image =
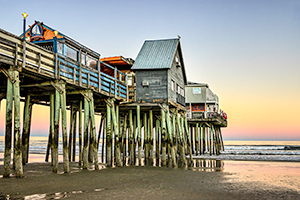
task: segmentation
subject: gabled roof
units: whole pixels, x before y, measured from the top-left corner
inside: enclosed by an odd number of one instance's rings
[[[149,69],[167,69],[171,68],[174,57],[180,40],[178,39],[167,39],[163,40],[146,40],[143,45],[138,55],[132,68],[132,70]]]
[[[184,81],[185,84],[187,84],[187,80],[184,63],[183,61],[183,57],[180,44],[180,38],[176,38],[174,39],[151,40],[146,40],[143,45],[136,59],[134,64],[131,69],[131,70],[135,71],[136,70],[148,70],[165,69],[169,69],[172,67],[172,63],[175,57],[176,52],[178,51],[180,58],[180,62],[182,69]]]

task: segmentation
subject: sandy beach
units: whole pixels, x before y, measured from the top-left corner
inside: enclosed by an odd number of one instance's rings
[[[78,163],[70,163],[71,174],[62,174],[62,164],[59,165],[59,174],[51,173],[51,167],[49,163],[30,163],[24,166],[24,178],[18,179],[13,176],[10,178],[0,178],[0,199],[111,199],[300,199],[300,163],[296,162],[242,161],[221,161],[221,167],[216,168],[215,165],[205,167],[197,165],[188,169],[175,169],[164,167],[163,168],[150,166],[136,167],[136,166],[116,168],[104,168],[98,171],[78,169]],[[3,165],[0,165],[0,174],[3,175]]]

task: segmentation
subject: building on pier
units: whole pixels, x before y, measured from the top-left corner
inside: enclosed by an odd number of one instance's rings
[[[209,85],[205,83],[201,83],[191,82],[189,80],[188,85],[185,86],[186,102],[186,110],[187,118],[191,121],[195,120],[198,121],[208,121],[215,120],[219,121],[222,126],[227,126],[227,116],[223,115],[226,114],[222,112],[219,107],[219,99],[217,95],[210,89]]]
[[[22,177],[23,171],[22,164],[28,163],[28,154],[32,109],[33,104],[42,104],[50,107],[50,121],[49,136],[46,157],[47,162],[51,148],[52,170],[57,173],[58,168],[58,147],[59,129],[62,128],[64,173],[69,173],[69,161],[75,161],[77,131],[78,129],[79,163],[86,170],[89,162],[94,162],[95,169],[99,169],[98,156],[98,151],[100,140],[102,145],[102,163],[105,159],[107,166],[122,166],[126,161],[126,156],[130,156],[130,164],[142,163],[142,152],[144,153],[145,163],[150,163],[154,160],[158,164],[161,157],[161,166],[167,166],[167,158],[175,168],[179,164],[184,166],[188,163],[193,161],[192,155],[194,151],[203,153],[207,150],[206,143],[211,154],[220,152],[222,139],[220,128],[225,123],[207,117],[213,108],[218,109],[218,98],[209,89],[202,92],[215,98],[207,100],[205,95],[204,111],[208,112],[204,117],[186,119],[186,102],[190,111],[192,104],[202,104],[200,97],[193,101],[189,101],[189,92],[184,90],[189,87],[187,80],[181,47],[179,39],[149,40],[145,41],[135,61],[121,56],[100,58],[100,54],[94,51],[65,35],[39,22],[35,22],[26,32],[25,36],[26,40],[0,29],[0,99],[7,98],[6,115],[4,173],[4,177],[9,177],[10,171],[12,140],[12,132],[14,136],[14,152],[18,156],[14,161],[17,177]],[[20,126],[20,100],[25,102],[23,116],[24,120],[22,134]],[[96,137],[95,114],[101,115],[98,137]],[[69,137],[67,133],[67,110],[70,111]],[[12,122],[14,122],[14,131],[12,131]],[[197,83],[191,87],[198,88]],[[189,161],[185,157],[189,153]],[[129,142],[126,150],[126,142]]]
[[[176,38],[177,39],[149,40],[145,41],[139,53],[131,70],[135,72],[136,88],[136,102],[141,103],[163,103],[185,107],[185,102],[184,87],[187,83],[187,79],[184,65],[182,52],[180,44],[180,39]]]

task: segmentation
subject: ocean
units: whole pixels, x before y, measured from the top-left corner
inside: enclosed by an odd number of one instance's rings
[[[300,162],[300,141],[231,141],[225,140],[224,143],[225,148],[219,156],[213,155],[209,155],[207,151],[206,154],[202,155],[194,156],[194,158],[207,159],[230,160],[237,160],[268,161],[281,161]],[[33,162],[43,162],[46,154],[48,137],[30,137],[30,145],[29,154],[41,155],[39,156],[35,156],[35,159],[28,161]],[[0,136],[0,165],[4,164],[3,163],[4,143],[4,136]],[[59,146],[59,154],[62,155],[62,141],[60,137]],[[99,157],[101,154],[101,143],[99,146]],[[79,150],[77,145],[76,154],[78,155]]]

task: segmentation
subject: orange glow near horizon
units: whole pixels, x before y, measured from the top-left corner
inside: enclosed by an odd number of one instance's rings
[[[230,106],[230,102],[226,102],[226,98],[222,103],[223,107],[220,107],[228,113],[228,128],[222,128],[222,131],[224,140],[244,140],[242,139],[251,140],[300,140],[299,132],[300,128],[300,124],[296,122],[298,118],[298,112],[287,112],[285,113],[281,112],[281,117],[276,116],[276,112],[268,109],[273,106],[272,103],[262,108],[263,103],[260,104],[249,102],[246,107],[243,103],[233,102],[235,106]],[[46,106],[34,105],[33,110],[31,130],[32,135],[48,136],[50,123],[49,120],[49,107]],[[6,102],[4,99],[1,103],[0,122],[0,135],[4,136]],[[69,126],[70,112],[67,110],[67,128],[69,134]],[[96,129],[98,132],[99,124],[99,117],[96,115]],[[23,109],[24,103],[21,103],[21,116],[23,116]],[[263,112],[257,112],[257,110],[252,107],[256,104],[257,109],[263,110]],[[22,128],[23,117],[21,117],[21,126]]]

